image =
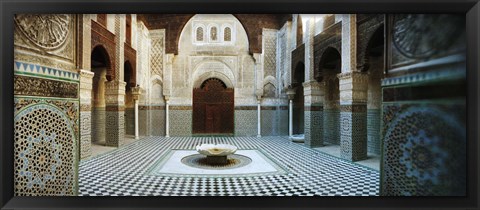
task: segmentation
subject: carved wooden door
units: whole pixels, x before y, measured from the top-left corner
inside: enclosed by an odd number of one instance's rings
[[[221,133],[221,129],[220,126],[221,126],[220,122],[221,122],[219,104],[206,104],[206,110],[205,125],[206,133]]]
[[[234,94],[233,89],[229,88],[220,80],[211,78],[205,81],[200,88],[195,88],[193,91],[193,121],[192,125],[194,134],[219,134],[223,133],[228,134],[233,134],[233,112],[234,100],[233,102]]]

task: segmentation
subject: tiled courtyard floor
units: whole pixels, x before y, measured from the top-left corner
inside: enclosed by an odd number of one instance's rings
[[[287,137],[169,137],[147,137],[113,151],[89,159],[81,161],[79,172],[79,195],[84,196],[209,196],[332,196],[375,196],[379,194],[379,172],[366,167],[343,160],[289,141]],[[237,146],[239,150],[260,150],[273,162],[285,169],[285,173],[275,174],[253,174],[249,176],[213,177],[192,175],[188,176],[158,175],[153,175],[149,172],[165,155],[173,150],[194,150],[195,146],[204,143],[225,143]]]

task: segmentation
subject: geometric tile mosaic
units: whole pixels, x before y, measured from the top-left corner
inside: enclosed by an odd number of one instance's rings
[[[379,196],[379,172],[323,153],[289,141],[287,137],[185,137],[148,137],[108,153],[80,162],[79,173],[79,195],[84,196],[336,196]],[[225,143],[234,145],[240,150],[260,150],[282,168],[286,169],[286,174],[232,177],[212,177],[192,176],[187,177],[148,175],[148,171],[164,156],[173,150],[194,150],[195,146],[204,143],[210,143],[214,144]]]
[[[368,153],[371,153],[376,155],[380,155],[381,151],[380,133],[381,121],[381,110],[379,109],[368,109],[367,112],[367,126],[368,148]]]
[[[288,110],[281,110],[280,107],[274,107],[277,109],[271,110],[261,110],[261,136],[269,136],[288,135],[288,127],[287,123],[281,123],[284,122],[288,122]],[[257,115],[256,110],[249,110],[255,117],[249,122],[254,124],[249,127],[255,127],[253,132],[249,134],[256,134],[257,132],[256,123],[257,125]],[[237,120],[236,123],[245,124]],[[235,124],[235,127],[239,126],[241,127],[242,125]],[[245,109],[240,111],[246,111]],[[236,119],[239,116],[235,116]],[[236,112],[238,111],[240,110],[236,110]]]
[[[78,81],[79,79],[79,75],[78,73],[47,67],[35,64],[32,64],[23,62],[15,61],[14,67],[14,71],[17,73],[23,73],[47,76],[52,76],[56,78],[58,78],[72,80]]]
[[[383,168],[383,190],[382,195],[392,196],[462,196],[466,194],[466,132],[465,123],[464,105],[444,104],[385,104],[383,114],[384,125]]]
[[[16,115],[14,120],[15,126],[15,159],[14,163],[15,171],[15,192],[16,196],[37,195],[73,195],[76,190],[75,182],[76,164],[76,149],[77,145],[74,124],[70,121],[68,116],[58,107],[43,102],[23,108]]]
[[[340,140],[341,150],[341,157],[348,160],[355,161],[363,160],[367,158],[367,121],[366,112],[343,112],[343,110],[340,114],[341,130]]]
[[[323,124],[323,120],[322,111],[305,111],[304,121],[305,121],[304,127],[305,133],[305,145],[309,147],[314,147],[323,146],[323,131],[324,133]]]
[[[173,136],[191,136],[192,134],[192,110],[169,110],[170,135]]]
[[[234,131],[236,136],[256,136],[257,134],[257,110],[235,110],[234,115],[235,124],[234,127],[235,131]],[[264,121],[262,117],[262,122]]]
[[[324,119],[324,125],[323,123],[324,129],[324,141],[327,143],[336,145],[340,145],[340,111],[337,109],[327,109],[323,111]]]

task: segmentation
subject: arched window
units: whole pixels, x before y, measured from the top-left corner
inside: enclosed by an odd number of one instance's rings
[[[204,34],[203,29],[202,27],[198,27],[196,31],[196,41],[204,41]]]
[[[224,41],[231,41],[231,29],[230,27],[226,27],[224,30]]]
[[[217,27],[212,27],[210,31],[210,40],[215,41],[217,41],[218,34],[217,31]]]

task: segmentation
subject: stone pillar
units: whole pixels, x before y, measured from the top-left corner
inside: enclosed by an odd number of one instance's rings
[[[125,126],[124,128],[125,118],[124,120],[125,103],[124,99],[126,82],[121,81],[107,81],[106,84],[106,92],[105,90],[106,102],[106,145],[109,146],[120,147],[124,142]]]
[[[139,122],[138,124],[139,117],[139,113],[138,104],[140,93],[140,87],[132,87],[132,95],[134,102],[135,106],[134,110],[135,120],[135,139],[139,139]]]
[[[80,72],[80,123],[80,158],[83,159],[89,157],[91,154],[91,118],[92,108],[91,104],[92,92],[92,82],[94,73],[88,70],[83,70],[83,68]]]
[[[166,108],[165,107],[166,111],[165,118],[166,119],[165,134],[166,134],[165,137],[170,137],[169,134],[169,106],[170,100],[169,102],[169,97],[165,96]]]
[[[287,39],[286,48],[286,59],[284,68],[285,70],[287,80],[286,78],[285,84],[288,85],[292,83],[292,66],[291,61],[292,63],[292,57],[291,53],[295,48],[291,47],[293,46],[292,40],[291,42],[292,36],[292,23],[289,21],[287,21],[286,35]]]
[[[343,14],[342,17],[342,48],[341,52],[342,64],[342,68],[341,72],[344,73],[352,71],[356,71],[357,66],[356,57],[357,56],[356,49],[356,39],[357,34],[356,21],[356,14]]]
[[[303,83],[305,100],[304,123],[305,145],[309,147],[314,147],[323,146],[323,107],[324,87],[323,83],[320,83],[316,81],[308,81]]]
[[[304,144],[309,147],[314,147],[323,146],[323,121],[322,117],[323,105],[323,85],[314,80],[314,41],[315,21],[315,17],[313,16],[306,21],[305,29],[306,27],[305,36],[305,82],[303,83],[304,91],[304,133],[305,137]]]
[[[293,133],[293,101],[295,94],[295,89],[293,89],[290,85],[286,92],[289,100],[289,137],[292,137]]]
[[[305,44],[304,62],[305,66],[305,81],[314,80],[314,36],[315,26],[314,21],[315,23],[315,17],[313,16],[311,17],[306,22],[306,29],[305,33],[306,37]]]
[[[367,104],[368,76],[356,70],[356,48],[357,46],[356,41],[357,37],[356,18],[356,14],[344,14],[342,18],[342,73],[338,74],[340,94],[340,122],[341,124],[340,135],[341,157],[351,161],[359,161],[367,158]]]
[[[116,77],[115,80],[118,80],[123,81],[124,79],[124,44],[126,36],[125,37],[126,18],[125,14],[115,14],[114,16],[115,30],[115,39],[116,47],[115,45],[116,63],[115,73]]]
[[[367,103],[368,75],[360,72],[349,72],[345,73],[341,73],[338,75],[340,86],[340,121],[341,125],[340,134],[341,157],[351,161],[359,161],[367,158]]]
[[[297,46],[297,35],[298,37],[297,30],[298,18],[299,14],[293,14],[292,17],[292,28],[291,33],[292,35],[290,41],[292,49],[292,50],[296,48]]]
[[[80,68],[85,69],[90,69],[91,67],[91,29],[91,20],[93,15],[89,14],[85,14],[81,16],[82,20],[81,33],[82,33],[80,37],[82,38],[81,46],[78,47],[82,50],[80,51],[76,51],[81,53],[82,54],[80,64]]]

